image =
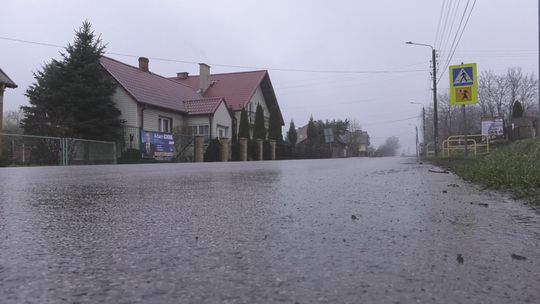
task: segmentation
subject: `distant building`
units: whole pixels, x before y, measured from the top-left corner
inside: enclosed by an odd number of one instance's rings
[[[297,129],[297,138],[296,149],[297,153],[305,157],[324,158],[342,158],[349,157],[350,153],[348,144],[344,141],[342,136],[338,136],[337,132],[333,130],[332,142],[325,142],[325,139],[322,139],[322,143],[318,143],[315,145],[311,146],[311,151],[309,151],[310,148],[308,147],[309,143],[307,136],[307,129],[308,125],[306,125]],[[313,155],[308,155],[311,153]]]
[[[537,126],[536,125],[538,122],[537,117],[521,117],[517,118],[512,118],[510,123],[511,129],[511,139],[515,140],[520,139],[532,138],[536,136],[536,130]]]
[[[352,157],[359,156],[368,156],[368,148],[370,144],[370,138],[367,131],[357,130],[353,132],[346,132],[344,135],[340,136],[341,140],[348,145],[349,150],[348,155]]]

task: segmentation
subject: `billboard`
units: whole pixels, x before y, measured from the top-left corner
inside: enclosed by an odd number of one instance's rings
[[[481,123],[482,131],[482,135],[488,136],[491,139],[497,139],[504,138],[504,123],[502,118],[483,118]]]
[[[141,130],[141,149],[145,158],[153,158],[157,160],[169,160],[175,157],[175,150],[173,136],[174,135],[166,133]]]

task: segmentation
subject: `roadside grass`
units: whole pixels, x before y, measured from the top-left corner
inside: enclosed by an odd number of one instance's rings
[[[457,156],[448,158],[430,158],[425,160],[449,169],[466,180],[482,184],[492,189],[507,191],[511,193],[517,198],[527,200],[540,206],[540,141],[531,139],[518,141],[497,148],[487,155],[474,157]]]

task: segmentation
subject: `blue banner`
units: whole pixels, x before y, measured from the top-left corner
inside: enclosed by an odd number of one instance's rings
[[[141,130],[141,149],[145,158],[153,158],[159,160],[169,160],[174,158],[175,151],[173,135],[168,133],[156,132]]]

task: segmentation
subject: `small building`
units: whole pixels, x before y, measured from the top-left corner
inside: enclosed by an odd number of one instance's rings
[[[317,143],[309,146],[309,142],[307,136],[307,131],[308,125],[306,125],[297,129],[297,137],[296,150],[298,154],[305,156],[309,158],[345,158],[350,156],[348,143],[344,142],[342,137],[338,135],[336,131],[332,130],[333,134],[331,142],[325,142],[325,138],[323,138],[321,143]]]
[[[348,156],[354,157],[361,156],[368,156],[368,148],[370,144],[370,139],[367,131],[357,130],[353,132],[348,132],[348,131],[344,134],[340,136],[341,141],[348,145]]]
[[[0,68],[0,133],[2,132],[3,126],[3,104],[4,92],[6,88],[17,88],[17,86],[13,80]],[[0,158],[2,155],[3,146],[2,143],[2,136],[0,136]]]
[[[511,118],[511,139],[515,140],[522,139],[531,138],[536,136],[536,134],[538,119],[537,117],[521,117],[517,118]]]

